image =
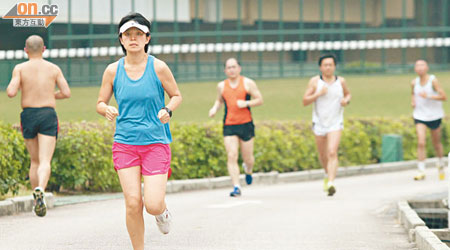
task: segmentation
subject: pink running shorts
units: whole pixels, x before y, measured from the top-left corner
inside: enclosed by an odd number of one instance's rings
[[[146,176],[153,175],[165,174],[169,172],[171,160],[171,150],[169,144],[165,144],[135,145],[131,145],[114,142],[112,148],[114,167],[116,171],[126,168],[137,166],[141,166],[141,174]]]

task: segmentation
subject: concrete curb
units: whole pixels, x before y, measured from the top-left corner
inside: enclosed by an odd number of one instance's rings
[[[450,248],[445,244],[427,227],[423,226],[418,226],[420,227],[415,228],[415,242],[419,250],[449,250]]]
[[[257,173],[253,174],[253,183],[258,185],[261,184],[266,184],[287,183],[309,181],[322,179],[324,176],[322,169],[316,169],[312,170],[309,170],[285,173],[278,173],[276,170],[268,173]],[[398,162],[375,164],[346,167],[340,167],[337,176],[341,178],[353,176],[402,171],[413,169],[417,167],[417,161],[404,161],[402,162]],[[207,178],[199,179],[175,180],[169,181],[167,185],[167,193],[176,193],[185,191],[206,190],[231,187],[231,179],[228,175],[223,177]],[[436,167],[437,158],[431,158],[426,161],[427,167]],[[240,182],[243,187],[245,184],[245,175],[240,175]]]
[[[222,177],[209,178],[199,179],[177,180],[169,181],[167,185],[166,193],[175,193],[187,191],[204,190],[216,189],[230,187],[231,183],[231,178],[228,176],[224,176]],[[275,171],[267,173],[257,173],[253,174],[253,184],[274,184],[278,182],[279,177],[279,173]],[[245,175],[240,175],[240,184],[243,186],[245,183]]]
[[[0,216],[7,215],[13,215],[18,213],[27,212],[31,212],[33,208],[33,204],[34,200],[32,196],[28,196],[24,196],[12,198],[7,199],[3,201],[0,201]],[[54,197],[52,193],[45,193],[45,199],[47,206],[49,209],[54,207]]]
[[[424,227],[426,224],[409,205],[407,201],[401,201],[397,203],[397,210],[398,212],[397,217],[399,221],[399,222],[404,228],[408,234],[408,235],[410,242],[414,242],[415,240],[416,235],[415,230],[416,227]]]
[[[279,173],[275,171],[267,173],[257,173],[253,174],[253,183],[258,185],[261,184],[267,185],[279,183],[294,183],[322,179],[324,174],[322,169],[316,169],[314,170],[309,170],[285,173]],[[217,189],[231,187],[231,178],[227,176],[220,177],[199,179],[177,180],[168,181],[167,186],[167,193],[175,193],[188,191]],[[352,176],[382,173],[408,170],[416,168],[417,161],[405,161],[398,162],[374,164],[348,167],[340,167],[337,175],[339,178]],[[19,197],[0,201],[0,216],[11,215],[21,212],[31,212],[33,199],[31,197]],[[62,204],[74,204],[99,200],[114,199],[118,197],[116,196],[109,194],[105,199],[85,197],[74,197],[74,201],[68,201],[67,196]],[[49,209],[54,207],[55,199],[51,193],[45,195]],[[431,158],[426,160],[427,167],[436,167],[437,158]],[[241,174],[240,179],[241,185],[245,185],[245,176]]]
[[[397,217],[400,223],[405,229],[408,233],[409,240],[416,243],[416,247],[420,250],[450,250],[448,246],[440,240],[438,236],[431,231],[425,224],[425,223],[410,206],[407,201],[401,201],[397,203]]]
[[[447,228],[443,228],[445,229],[431,229],[431,232],[435,234],[443,243],[447,245],[447,247],[449,246],[450,238],[450,230]],[[447,249],[449,249],[448,247]]]

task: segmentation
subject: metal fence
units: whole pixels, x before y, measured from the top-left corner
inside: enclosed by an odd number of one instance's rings
[[[121,17],[117,13],[134,11],[143,13],[152,23],[150,53],[167,62],[179,82],[218,80],[223,78],[223,61],[229,57],[237,57],[243,67],[243,74],[255,78],[271,78],[309,76],[317,73],[317,58],[322,53],[329,52],[337,55],[339,72],[344,74],[355,73],[401,73],[411,71],[413,62],[420,58],[428,60],[434,70],[446,70],[449,65],[450,46],[449,7],[448,0],[229,0],[132,0],[128,1],[108,0],[84,0],[88,9],[77,7],[84,1],[64,0],[48,2],[61,5],[66,11],[48,29],[39,31],[44,36],[48,50],[44,53],[48,59],[59,65],[72,85],[100,85],[102,74],[107,65],[123,56],[117,39],[117,24]],[[0,87],[4,88],[9,80],[13,66],[25,59],[22,50],[25,37],[37,30],[21,30],[18,37],[0,38]],[[11,22],[3,20],[0,24],[1,29],[12,26]],[[88,11],[84,20],[75,20],[79,16]],[[101,11],[103,19],[98,22],[95,17]]]

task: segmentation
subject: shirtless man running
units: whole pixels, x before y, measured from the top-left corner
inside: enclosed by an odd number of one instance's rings
[[[12,74],[12,78],[7,88],[7,95],[11,98],[16,96],[19,90],[22,90],[21,99],[21,105],[23,110],[21,114],[21,128],[27,149],[30,155],[31,164],[29,174],[31,185],[34,191],[33,196],[35,201],[34,206],[34,211],[36,215],[42,217],[46,215],[46,206],[44,196],[44,192],[50,177],[51,169],[50,165],[54,150],[58,131],[58,121],[55,109],[56,99],[60,99],[69,98],[71,94],[68,84],[59,67],[54,64],[44,60],[42,55],[45,48],[43,39],[39,36],[33,35],[27,38],[24,50],[27,53],[29,60],[15,66]],[[60,89],[55,92],[55,85]]]

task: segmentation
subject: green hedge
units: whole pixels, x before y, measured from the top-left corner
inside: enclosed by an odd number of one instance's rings
[[[119,181],[113,167],[111,152],[114,128],[113,123],[105,122],[95,122],[63,123],[52,162],[52,175],[48,184],[51,190],[62,190],[116,191],[120,189]],[[255,158],[255,172],[277,171],[285,172],[320,168],[314,138],[309,121],[295,122],[286,121],[280,122],[269,121],[256,123]],[[226,158],[223,141],[221,124],[212,122],[207,124],[193,123],[172,123],[171,128],[174,140],[171,145],[172,151],[173,179],[183,179],[222,176],[227,175]],[[381,139],[383,134],[395,133],[403,137],[404,160],[416,159],[416,141],[415,128],[411,118],[390,119],[380,118],[369,119],[347,119],[339,150],[340,166],[367,164],[378,162],[381,156]],[[16,192],[18,184],[25,183],[29,162],[20,133],[7,124],[0,123],[0,151],[0,195],[9,191]],[[450,122],[443,122],[443,140],[445,152],[449,151]],[[427,151],[429,157],[434,154],[430,139],[428,135]]]
[[[30,163],[29,159],[22,136],[18,130],[7,124],[0,122],[0,196],[9,192],[16,194],[18,191],[20,184],[25,184],[25,180],[28,174],[28,167]]]
[[[63,124],[61,127],[60,135],[57,142],[52,163],[52,172],[48,187],[52,190],[60,190],[61,186],[65,189],[70,190],[111,191],[119,190],[120,186],[113,165],[111,150],[111,146],[113,141],[113,126],[107,122],[91,123],[79,122],[81,123]]]

